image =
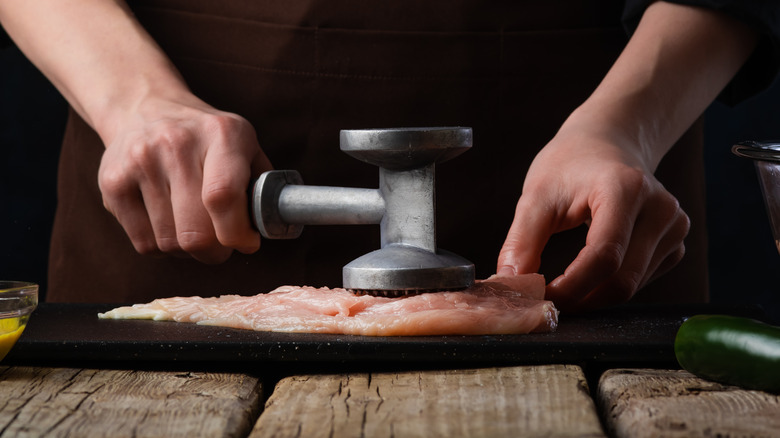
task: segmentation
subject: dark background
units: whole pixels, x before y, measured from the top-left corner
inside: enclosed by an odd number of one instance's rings
[[[780,256],[775,247],[752,161],[735,157],[730,151],[731,145],[740,140],[780,139],[780,82],[776,81],[773,87],[763,93],[732,107],[715,102],[706,114],[706,152],[708,221],[710,244],[710,285],[712,301],[717,303],[752,304],[762,306],[773,322],[780,323]],[[48,241],[56,200],[56,172],[59,147],[67,111],[67,105],[44,77],[13,47],[0,49],[0,278],[38,282],[45,294]]]
[[[15,47],[3,47],[0,33],[0,279],[37,282],[45,293],[49,235],[56,203],[56,175],[59,150],[67,112],[67,105],[57,91],[49,83],[23,56]]]

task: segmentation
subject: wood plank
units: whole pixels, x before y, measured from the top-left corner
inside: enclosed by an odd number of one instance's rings
[[[714,436],[729,437],[780,437],[780,397],[760,391],[750,391],[703,380],[685,371],[676,370],[617,369],[608,371],[602,375],[598,389],[598,400],[606,417],[605,422],[611,433],[617,437],[710,437]]]
[[[258,379],[244,374],[171,372],[30,367],[0,367],[0,436],[26,437],[31,436],[149,437],[246,436],[257,417],[260,405],[261,385]]]
[[[278,383],[250,437],[384,437],[396,436],[413,437],[521,436],[602,437],[603,432],[581,368],[574,366],[557,365],[463,370],[296,376],[286,378]]]

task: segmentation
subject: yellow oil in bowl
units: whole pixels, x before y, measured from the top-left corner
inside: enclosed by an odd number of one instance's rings
[[[38,286],[32,283],[13,281],[0,281],[0,361],[8,354],[23,332],[31,314],[37,305],[38,299]]]
[[[26,326],[27,317],[13,317],[0,320],[0,360],[2,360],[8,353],[19,338],[24,330]]]

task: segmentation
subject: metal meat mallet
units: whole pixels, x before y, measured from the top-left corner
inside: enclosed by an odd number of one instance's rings
[[[474,283],[474,265],[460,256],[437,248],[435,220],[435,166],[468,150],[472,144],[472,128],[454,127],[385,129],[345,130],[340,131],[340,149],[350,156],[379,167],[379,189],[369,189],[303,185],[301,175],[295,170],[278,170],[266,172],[256,182],[252,197],[252,211],[255,224],[263,237],[273,239],[291,239],[300,236],[304,225],[380,224],[381,248],[357,258],[343,267],[343,287],[357,293],[387,296],[400,296],[416,293],[467,288]]]

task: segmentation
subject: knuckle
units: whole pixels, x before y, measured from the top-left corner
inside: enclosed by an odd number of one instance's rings
[[[653,183],[649,175],[640,169],[632,167],[623,167],[620,172],[617,180],[622,188],[629,193],[638,197],[646,194],[651,190]]]
[[[149,164],[153,162],[154,158],[155,147],[153,142],[139,141],[134,143],[128,148],[127,159],[128,163],[131,167],[144,169],[149,166]]]
[[[243,199],[244,195],[243,190],[243,186],[239,185],[237,181],[227,176],[220,176],[208,182],[204,181],[203,189],[201,194],[203,203],[207,211],[220,213],[226,211]]]
[[[104,196],[104,203],[107,202],[107,198],[124,198],[134,193],[135,189],[134,179],[124,166],[120,165],[116,165],[109,163],[104,160],[101,164],[98,174],[98,186],[101,192]]]
[[[189,253],[195,253],[209,251],[215,246],[215,238],[208,234],[196,231],[184,231],[177,234],[177,241],[178,247],[182,250]]]
[[[672,208],[664,209],[654,209],[655,222],[665,227],[666,238],[677,241],[682,241],[689,233],[691,226],[691,222],[689,217],[681,208],[678,201],[671,194],[667,194],[669,199],[673,202]]]
[[[203,127],[209,134],[225,138],[229,138],[245,132],[250,126],[248,122],[240,116],[230,113],[219,113],[207,117],[203,122]]]
[[[680,214],[676,223],[675,229],[679,234],[681,240],[685,238],[688,234],[690,230],[691,226],[691,222],[689,216],[680,209]]]
[[[238,129],[242,129],[245,122],[245,120],[239,116],[229,113],[221,113],[211,118],[211,120],[215,129],[218,129],[223,132],[229,132],[234,131]]]
[[[243,242],[239,235],[235,234],[228,234],[219,237],[219,242],[222,246],[232,248],[237,248],[242,246]]]
[[[611,279],[610,283],[611,294],[615,302],[615,304],[624,303],[630,300],[640,287],[643,278],[643,274],[633,271],[625,271],[616,275]]]
[[[163,162],[177,162],[191,154],[198,135],[188,126],[170,121],[159,121],[147,133],[142,136],[135,138],[127,148],[126,154],[127,168],[144,173],[151,173]]]
[[[684,257],[686,253],[686,249],[684,244],[680,244],[679,246],[668,255],[664,263],[670,270],[670,268],[677,265]]]
[[[229,113],[222,113],[210,116],[203,124],[203,128],[210,136],[216,140],[215,144],[219,144],[225,148],[225,152],[246,155],[257,153],[257,140],[256,133],[252,125],[245,119],[235,114]]]
[[[165,253],[173,253],[177,252],[181,250],[179,243],[175,236],[164,236],[157,238],[156,243],[159,250]]]
[[[146,143],[147,147],[139,147],[138,155],[138,159],[139,164],[146,164],[151,162],[157,153],[155,149],[160,148],[162,153],[173,160],[179,161],[184,157],[189,156],[192,152],[192,147],[196,140],[196,134],[186,127],[178,126],[169,126],[159,133],[157,138],[152,143]]]
[[[601,243],[599,246],[594,248],[596,256],[604,270],[610,273],[613,273],[618,271],[622,265],[626,249],[625,245],[616,241],[607,241]]]
[[[197,260],[209,264],[218,264],[226,261],[232,253],[232,249],[224,246],[219,243],[214,236],[207,233],[195,232],[185,232],[179,234],[179,244],[182,250]]]
[[[144,255],[153,255],[158,254],[161,250],[153,239],[134,239],[132,242],[133,246],[137,253]]]
[[[98,178],[98,185],[104,196],[115,197],[123,197],[129,194],[132,190],[131,179],[124,173],[115,169],[100,171]]]
[[[677,198],[667,191],[663,190],[658,193],[655,203],[660,207],[654,209],[660,214],[660,219],[671,223],[675,223],[687,220],[687,216],[682,209]]]

